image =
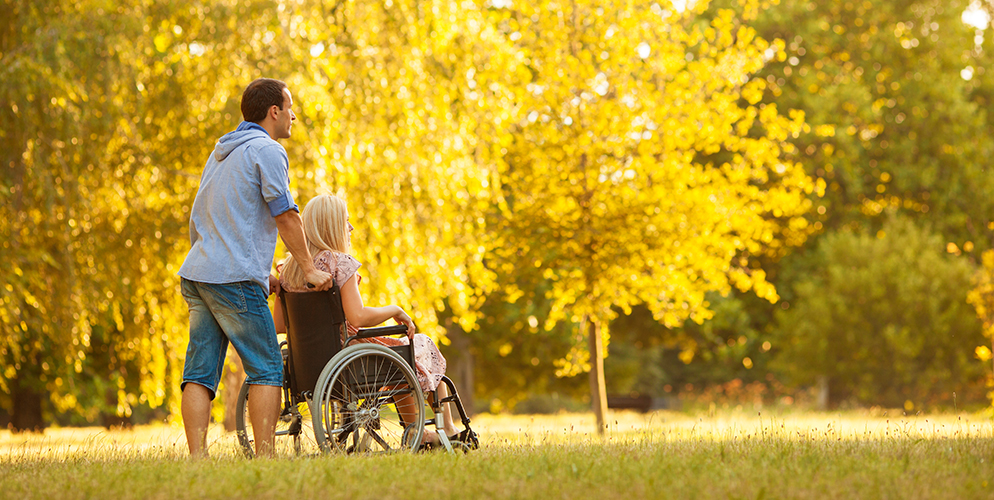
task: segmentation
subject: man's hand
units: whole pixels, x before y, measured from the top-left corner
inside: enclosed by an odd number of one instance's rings
[[[333,276],[327,272],[321,271],[312,266],[310,270],[305,274],[307,283],[314,285],[314,289],[318,291],[324,291],[330,289],[333,284]]]
[[[315,290],[322,291],[331,289],[333,277],[328,273],[315,269],[306,241],[300,216],[295,210],[290,210],[276,216],[275,219],[280,236],[286,246],[304,273],[307,282],[314,286]]]
[[[280,285],[278,278],[274,275],[271,274],[269,277],[269,295],[273,295],[273,294],[278,292]]]

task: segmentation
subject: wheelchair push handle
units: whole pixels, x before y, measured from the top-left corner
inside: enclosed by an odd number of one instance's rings
[[[314,283],[306,282],[305,284],[307,289],[311,289],[312,290],[316,288],[316,285],[312,284]],[[332,286],[333,288],[336,284],[334,279],[332,279]]]

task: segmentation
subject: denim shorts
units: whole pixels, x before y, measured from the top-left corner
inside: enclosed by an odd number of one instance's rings
[[[201,385],[209,389],[213,400],[220,380],[229,341],[242,360],[249,384],[275,386],[283,386],[282,359],[273,321],[265,292],[259,285],[251,281],[223,284],[211,284],[191,281],[184,278],[181,283],[182,295],[189,305],[190,337],[184,366],[182,387],[191,382]]]

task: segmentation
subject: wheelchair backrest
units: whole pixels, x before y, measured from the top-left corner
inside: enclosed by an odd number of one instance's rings
[[[342,349],[341,343],[346,326],[339,285],[335,284],[328,291],[300,292],[290,292],[280,289],[280,294],[287,333],[289,356],[288,361],[291,394],[299,395],[313,390],[322,370],[330,359]]]

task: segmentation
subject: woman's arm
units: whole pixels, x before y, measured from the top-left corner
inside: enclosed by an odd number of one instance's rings
[[[343,309],[348,322],[358,328],[370,327],[378,325],[388,319],[393,319],[399,324],[408,326],[407,337],[413,337],[416,330],[413,322],[409,315],[398,306],[392,305],[381,307],[366,307],[359,292],[357,275],[353,274],[341,287]]]

